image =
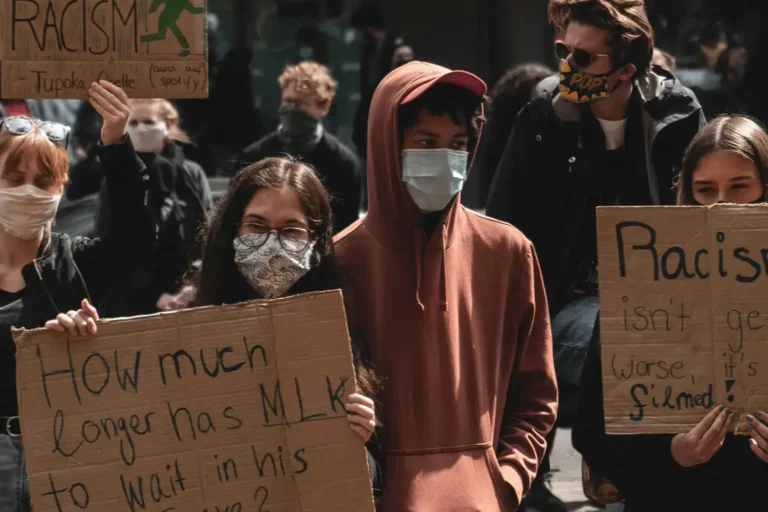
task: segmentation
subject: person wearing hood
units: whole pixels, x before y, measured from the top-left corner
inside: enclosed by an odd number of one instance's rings
[[[650,67],[655,43],[643,0],[549,0],[549,17],[554,26],[564,28],[563,40],[555,42],[555,51],[560,60],[560,74],[540,82],[534,99],[520,113],[492,183],[486,214],[517,226],[534,244],[540,257],[552,319],[555,363],[560,391],[560,424],[567,425],[576,415],[579,381],[593,335],[599,307],[596,229],[596,206],[675,205],[674,179],[681,165],[685,149],[706,121],[696,96],[662,68]],[[563,512],[566,506],[547,489],[548,459],[531,495],[531,507]]]
[[[338,233],[358,219],[361,202],[360,165],[356,155],[323,127],[323,119],[329,114],[337,89],[337,84],[326,67],[313,61],[306,61],[285,68],[278,81],[282,91],[279,126],[277,130],[242,151],[235,166],[237,170],[266,158],[287,154],[296,157],[309,164],[316,170],[332,198],[334,233]]]
[[[111,285],[153,256],[156,224],[145,202],[147,173],[125,133],[130,111],[126,94],[114,84],[103,81],[90,87],[91,103],[104,119],[99,146],[100,159],[104,164],[107,186],[115,195],[109,235],[102,239],[71,238],[51,230],[67,177],[68,159],[66,147],[69,134],[69,127],[22,116],[7,117],[0,124],[0,512],[30,512],[29,490],[24,461],[24,449],[35,448],[41,441],[26,438],[22,448],[16,384],[16,350],[11,331],[12,327],[30,329],[43,327],[53,317],[83,333],[96,327],[92,320],[98,316],[92,306],[100,302]],[[78,314],[81,309],[90,314]]]
[[[361,327],[375,369],[384,384],[379,395],[386,482],[379,510],[386,512],[456,511],[477,510],[487,512],[516,510],[530,486],[546,447],[545,437],[556,419],[557,399],[547,302],[535,252],[531,243],[515,228],[462,207],[460,197],[480,135],[486,83],[470,73],[416,61],[397,68],[384,78],[372,100],[368,146],[369,214],[336,237],[335,245],[350,322]]]
[[[159,225],[156,257],[151,267],[140,269],[115,288],[102,306],[102,314],[110,316],[132,316],[176,309],[182,306],[186,295],[180,287],[187,270],[198,267],[200,249],[197,245],[197,235],[213,202],[208,179],[201,166],[185,158],[182,144],[189,142],[181,128],[177,109],[167,99],[138,99],[130,101],[131,113],[127,132],[139,156],[148,170],[149,203]],[[99,237],[108,236],[113,199],[107,184],[103,183],[100,191],[97,230]]]

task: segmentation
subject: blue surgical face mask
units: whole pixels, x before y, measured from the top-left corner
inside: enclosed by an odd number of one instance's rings
[[[418,208],[424,213],[436,212],[444,209],[463,188],[467,177],[469,152],[444,149],[433,150],[402,150],[403,180],[411,197]]]

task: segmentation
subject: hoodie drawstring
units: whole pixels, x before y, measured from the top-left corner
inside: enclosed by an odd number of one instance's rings
[[[441,311],[447,311],[448,307],[446,287],[447,288],[446,252],[447,236],[448,227],[443,221],[441,233],[442,243],[441,268],[441,280],[440,287]]]
[[[440,281],[440,309],[446,312],[448,308],[447,293],[447,277],[446,260],[448,229],[447,224],[443,222],[441,225],[441,258]],[[414,226],[414,236],[416,252],[416,302],[422,312],[425,311],[425,307],[421,300],[420,293],[422,274],[424,237],[424,232],[421,225]]]
[[[423,256],[424,233],[421,225],[416,225],[414,228],[414,237],[416,252],[416,302],[422,312],[425,310],[425,306],[421,301],[420,295],[421,275],[421,271]]]

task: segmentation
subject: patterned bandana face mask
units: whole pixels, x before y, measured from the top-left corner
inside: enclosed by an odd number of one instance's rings
[[[245,235],[235,238],[233,243],[235,251],[235,262],[239,271],[263,299],[272,299],[282,297],[300,279],[311,270],[311,258],[316,242],[311,242],[299,251],[288,251],[282,245],[277,234],[273,232],[269,234],[266,242],[258,248],[253,248],[259,244],[259,238],[265,235]]]

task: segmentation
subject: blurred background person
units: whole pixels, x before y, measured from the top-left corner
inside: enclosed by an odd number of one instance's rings
[[[279,112],[280,122],[277,130],[244,149],[237,160],[236,171],[265,158],[286,154],[296,157],[309,164],[316,170],[332,197],[333,223],[335,233],[339,232],[359,218],[361,195],[360,165],[356,155],[323,127],[323,121],[330,111],[337,89],[337,84],[326,67],[314,62],[307,61],[286,67],[278,80],[283,95]]]
[[[475,166],[469,176],[462,199],[465,205],[477,209],[484,209],[492,181],[513,128],[519,112],[533,97],[536,85],[544,79],[555,74],[555,71],[542,64],[531,63],[516,66],[508,70],[493,87],[489,94],[490,107],[487,126],[485,127],[480,149]]]
[[[127,132],[140,158],[147,168],[148,176],[149,204],[159,226],[156,255],[151,266],[146,266],[135,272],[114,288],[105,302],[99,309],[100,314],[111,317],[147,314],[174,309],[183,278],[190,267],[195,268],[201,253],[196,243],[197,235],[212,205],[211,191],[204,171],[200,165],[185,158],[181,144],[188,142],[186,134],[181,130],[178,110],[166,99],[140,99],[130,101],[131,112]],[[100,191],[97,230],[99,237],[110,236],[108,219],[112,216],[112,197],[105,185]]]
[[[199,153],[197,143],[201,138],[208,120],[207,116],[210,110],[210,97],[204,98],[178,99],[172,102],[179,112],[182,123],[181,128],[194,144],[184,148],[187,156],[196,162],[203,159]],[[209,90],[213,88],[221,58],[220,47],[223,38],[220,27],[221,23],[219,17],[210,11],[207,15],[208,75]]]
[[[361,100],[355,118],[353,135],[352,139],[360,156],[365,159],[367,155],[368,112],[375,89],[383,78],[394,68],[407,62],[408,57],[413,61],[413,50],[409,47],[410,55],[404,48],[395,60],[397,49],[406,47],[404,39],[386,28],[383,12],[379,6],[371,3],[366,3],[359,7],[353,14],[350,20],[351,26],[363,34],[366,42],[360,64],[360,88]]]
[[[218,67],[217,74],[213,83],[204,127],[198,143],[198,160],[208,175],[227,174],[242,148],[265,135],[262,117],[257,107],[252,82],[252,75],[250,67],[252,52],[245,48],[237,48],[228,52]]]

